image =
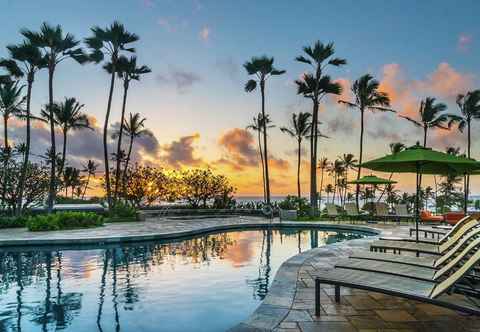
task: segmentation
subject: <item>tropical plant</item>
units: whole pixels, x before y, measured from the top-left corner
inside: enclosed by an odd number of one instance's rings
[[[444,113],[447,108],[446,104],[440,103],[441,102],[436,103],[436,99],[432,97],[426,97],[420,104],[419,111],[420,119],[418,120],[412,118],[408,116],[403,115],[399,115],[400,117],[405,119],[409,121],[418,127],[423,128],[423,146],[426,147],[427,145],[427,139],[428,129],[438,128],[448,130],[448,124],[449,116]]]
[[[118,77],[123,81],[123,98],[120,125],[124,122],[125,118],[126,102],[130,83],[133,80],[139,81],[141,76],[151,72],[151,69],[145,65],[137,66],[137,58],[133,56],[129,58],[121,55],[118,59],[116,69]],[[117,156],[120,156],[121,152],[123,133],[123,126],[120,126],[117,145]],[[117,157],[116,159],[115,176],[115,183],[119,183],[120,179],[120,168],[121,158]],[[114,65],[110,62],[105,65],[105,68],[110,75]],[[117,201],[119,186],[115,186],[114,201]]]
[[[317,165],[317,148],[319,133],[318,128],[319,120],[318,116],[319,104],[322,98],[329,94],[334,94],[339,95],[342,90],[340,84],[333,82],[329,76],[324,74],[324,70],[328,65],[337,67],[346,64],[346,60],[341,58],[333,58],[335,52],[333,42],[325,45],[318,40],[312,47],[308,46],[303,48],[304,54],[296,57],[296,61],[310,65],[315,73],[308,73],[303,75],[302,79],[294,81],[297,85],[297,94],[302,95],[306,98],[311,99],[313,103],[312,116],[312,121],[310,143],[310,202],[313,215],[318,208],[317,195],[317,175],[316,171]]]
[[[56,147],[53,108],[54,110],[54,96],[53,87],[54,75],[58,64],[67,59],[72,59],[81,64],[87,61],[87,58],[80,47],[78,47],[79,43],[72,34],[68,33],[64,34],[62,27],[60,25],[52,26],[47,23],[43,23],[38,33],[27,29],[21,30],[22,35],[33,45],[41,49],[46,62],[46,67],[48,70],[48,81],[49,101],[48,105],[50,128],[51,148],[52,156],[56,156]],[[48,212],[52,211],[55,199],[57,178],[56,173],[56,164],[52,158],[50,174],[50,185],[48,199],[47,198]]]
[[[257,117],[253,117],[253,120],[251,124],[246,127],[247,130],[252,130],[256,132],[257,132],[258,148],[261,164],[262,181],[263,189],[263,200],[266,201],[265,179],[265,174],[264,169],[265,171],[264,162],[262,148],[261,140],[262,126],[261,122],[262,116],[260,112]]]
[[[22,93],[24,86],[19,86],[19,81],[11,81],[4,84],[0,84],[0,111],[3,117],[4,133],[4,147],[2,152],[3,166],[2,172],[3,174],[3,191],[5,194],[5,188],[9,179],[7,172],[8,171],[7,164],[12,152],[8,139],[8,122],[11,117],[21,117],[24,111],[23,107],[25,102],[26,97]]]
[[[480,90],[476,90],[465,93],[467,94],[459,94],[457,97],[456,102],[460,110],[461,116],[452,114],[448,115],[450,119],[448,125],[449,129],[455,122],[458,126],[458,130],[463,133],[466,126],[467,130],[467,157],[471,159],[471,130],[472,120],[476,120],[480,119]],[[468,175],[466,178],[466,185],[467,201],[470,185],[470,178]]]
[[[403,151],[406,147],[405,144],[404,144],[400,142],[393,142],[389,144],[390,152],[393,154]]]
[[[127,45],[136,41],[140,38],[135,34],[128,32],[121,23],[116,21],[108,27],[104,29],[97,26],[91,29],[93,35],[84,40],[90,50],[90,59],[96,63],[103,61],[105,56],[109,57],[110,69],[110,86],[103,130],[103,138],[105,173],[106,190],[109,207],[112,207],[112,199],[110,181],[109,154],[108,151],[108,130],[111,107],[115,81],[115,76],[117,72],[117,66],[121,51],[134,52],[134,48],[129,48]]]
[[[310,123],[311,113],[306,113],[301,112],[297,114],[292,114],[291,122],[290,123],[290,127],[282,127],[279,129],[283,132],[296,139],[297,143],[297,157],[298,155],[297,164],[297,194],[298,198],[301,198],[300,170],[301,168],[301,150],[302,142],[304,138],[308,137],[310,132],[311,122]]]
[[[355,81],[352,86],[351,90],[354,96],[354,101],[339,100],[339,102],[348,106],[348,107],[356,109],[360,111],[360,136],[359,159],[359,166],[357,172],[357,181],[361,176],[361,166],[363,159],[364,128],[365,128],[364,119],[365,111],[370,110],[370,111],[395,112],[394,110],[390,109],[390,100],[388,94],[385,92],[379,91],[379,82],[373,78],[370,74],[365,74]],[[360,187],[357,183],[356,188],[356,203],[358,208],[359,203],[358,199]]]
[[[153,136],[150,130],[144,128],[144,123],[146,120],[146,118],[141,118],[141,115],[139,113],[131,114],[130,112],[128,120],[126,118],[123,125],[125,134],[130,139],[128,152],[126,157],[124,169],[122,178],[123,186],[124,186],[125,181],[127,173],[128,165],[131,158],[132,149],[133,149],[134,140],[142,136]]]
[[[4,129],[4,149],[7,150],[10,148],[8,140],[8,122],[10,118],[15,116],[20,117],[23,115],[24,109],[23,107],[26,99],[22,92],[24,85],[19,85],[19,81],[11,81],[4,84],[0,84],[0,111],[2,115],[3,119]]]
[[[72,189],[71,190],[71,198],[73,198],[75,192],[75,188],[82,187],[82,181],[79,169],[72,167],[66,167],[63,173],[62,172],[63,178],[63,184],[65,191],[65,195],[67,198],[68,194],[68,188]]]
[[[59,165],[58,174],[61,175],[65,164],[66,156],[67,138],[70,130],[77,130],[86,128],[91,129],[88,117],[82,110],[84,108],[84,104],[80,104],[74,97],[70,98],[66,98],[63,102],[54,104],[53,114],[53,118],[55,125],[60,127],[63,135],[63,148],[60,166]],[[48,120],[50,119],[49,111],[42,110],[42,116]]]
[[[25,183],[25,178],[29,161],[31,141],[31,100],[33,83],[37,72],[46,67],[47,63],[46,59],[38,47],[33,45],[30,41],[26,40],[17,45],[8,45],[7,49],[9,53],[9,58],[0,60],[0,66],[4,66],[11,75],[18,78],[22,78],[26,77],[27,85],[26,106],[25,110],[26,126],[26,133],[25,150],[22,171],[20,175],[20,180],[18,188],[18,199],[17,206],[20,208],[16,212],[19,216],[22,212],[22,201]]]
[[[87,177],[82,195],[81,195],[83,200],[85,197],[86,192],[88,188],[89,182],[90,184],[90,179],[91,177],[95,177],[97,169],[99,165],[94,161],[93,160],[89,160],[88,159],[87,164],[84,165],[82,171],[87,173]]]
[[[344,167],[344,177],[345,181],[344,186],[343,200],[345,201],[348,187],[348,171],[351,170],[355,170],[357,166],[358,161],[359,160],[355,159],[354,154],[348,153],[340,157],[340,159],[343,163]]]
[[[321,158],[318,164],[318,167],[321,171],[320,187],[319,194],[319,203],[321,207],[322,199],[322,195],[324,178],[324,174],[325,170],[328,170],[330,163],[327,157],[322,157],[324,158]]]
[[[329,172],[332,177],[333,175],[333,195],[332,202],[335,203],[337,189],[338,187],[340,177],[344,174],[345,170],[345,168],[342,160],[338,159],[337,159],[330,165]]]
[[[244,88],[246,92],[251,92],[257,89],[257,85],[260,85],[261,101],[261,109],[262,119],[266,119],[265,104],[265,93],[266,81],[272,76],[276,76],[284,74],[286,70],[277,70],[274,66],[274,57],[270,58],[266,56],[262,56],[260,57],[252,57],[251,60],[245,63],[244,67],[249,75],[253,75],[255,78],[247,81]],[[270,188],[269,169],[268,156],[267,133],[267,121],[262,121],[264,165],[266,204],[270,205]]]
[[[325,188],[325,191],[327,195],[327,204],[329,201],[329,195],[334,192],[334,188],[332,184],[327,184]]]

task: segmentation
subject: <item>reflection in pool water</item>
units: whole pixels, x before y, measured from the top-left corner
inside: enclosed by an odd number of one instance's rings
[[[289,229],[285,230],[260,230],[234,231],[179,240],[175,242],[140,243],[114,247],[76,250],[59,249],[52,251],[42,251],[41,247],[28,252],[0,252],[0,331],[53,331],[57,330],[76,331],[223,331],[247,318],[267,294],[269,285],[281,263],[289,257],[311,248],[338,241],[362,237],[359,233],[342,233],[327,231]]]

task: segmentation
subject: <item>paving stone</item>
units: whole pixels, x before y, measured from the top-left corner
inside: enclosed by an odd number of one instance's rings
[[[402,310],[375,310],[375,312],[379,317],[385,321],[390,322],[401,322],[412,321],[416,321],[415,317],[414,317],[406,311]]]
[[[356,332],[356,330],[350,323],[346,322],[334,322],[319,321],[315,322],[309,322],[299,323],[300,328],[302,332]]]
[[[290,310],[290,311],[284,320],[284,322],[301,322],[312,321],[312,319],[310,315],[307,310]]]

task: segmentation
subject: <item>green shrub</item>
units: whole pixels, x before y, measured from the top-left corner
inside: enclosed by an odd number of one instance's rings
[[[97,227],[103,225],[103,218],[101,215],[91,212],[57,212],[59,213],[48,214],[44,214],[28,217],[27,226],[30,231],[42,231],[63,230]]]
[[[282,201],[278,203],[278,207],[281,209],[286,210],[297,210],[298,217],[299,216],[304,216],[308,215],[310,208],[310,206],[308,202],[305,198],[297,198],[299,197],[289,195]]]
[[[137,210],[133,206],[126,204],[122,202],[117,202],[110,210],[108,214],[110,217],[117,218],[136,218],[137,212]]]
[[[0,217],[0,229],[7,228],[19,228],[26,227],[26,222],[27,224],[28,217]]]

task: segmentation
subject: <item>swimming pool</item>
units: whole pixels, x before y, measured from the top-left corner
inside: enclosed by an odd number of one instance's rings
[[[175,240],[146,243],[131,243],[127,245],[103,246],[73,249],[69,248],[48,249],[36,248],[29,250],[0,252],[0,331],[101,331],[223,331],[246,319],[255,309],[268,292],[268,288],[281,263],[290,257],[303,251],[330,243],[364,237],[361,233],[300,229],[261,229],[224,232]]]

